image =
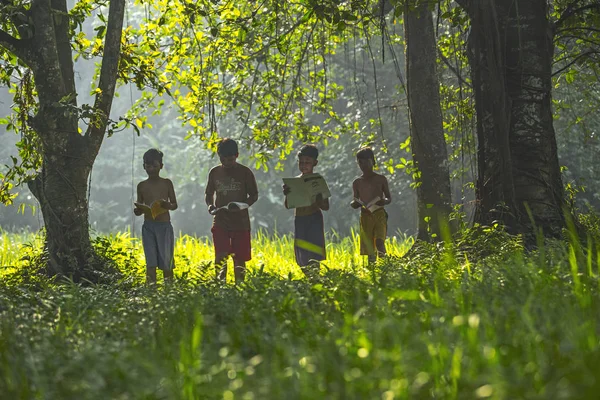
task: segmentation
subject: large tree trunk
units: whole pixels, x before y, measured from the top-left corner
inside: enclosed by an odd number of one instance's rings
[[[547,17],[547,4],[545,0],[460,0],[460,4],[468,11],[472,26],[468,44],[477,113],[478,167],[476,222],[484,224],[503,223],[511,233],[526,233],[533,237],[536,228],[541,228],[546,236],[558,236],[564,226],[563,206],[564,200],[551,107],[551,65],[553,54],[553,45]]]
[[[46,231],[46,249],[49,256],[47,268],[50,276],[61,275],[71,277],[75,282],[83,278],[94,281],[92,270],[94,256],[89,235],[87,185],[90,172],[95,156],[89,154],[86,138],[77,133],[77,124],[62,123],[58,110],[48,111],[40,110],[34,120],[37,132],[44,132],[43,137],[53,138],[43,144],[44,155],[40,174],[28,185],[40,203]]]
[[[418,218],[418,238],[424,240],[441,240],[443,226],[448,226],[448,216],[451,210],[451,194],[446,143],[443,130],[439,88],[436,60],[436,44],[432,14],[428,2],[423,0],[412,3],[407,1],[404,14],[407,69],[407,93],[410,116],[410,124],[411,144],[414,162],[419,174],[416,180],[417,188]]]
[[[94,116],[90,118],[87,131],[83,134],[78,131],[79,116],[77,111],[76,94],[72,53],[70,45],[68,12],[65,0],[33,0],[30,10],[22,10],[31,17],[32,29],[23,32],[33,32],[33,36],[17,39],[4,33],[0,37],[0,44],[14,52],[33,72],[39,102],[36,115],[29,121],[30,126],[37,134],[41,142],[42,166],[40,173],[29,185],[40,204],[45,224],[49,274],[53,276],[67,276],[78,282],[83,279],[97,281],[93,252],[89,235],[88,208],[88,180],[92,167],[101,145],[107,124],[115,89],[121,40],[125,0],[112,0],[110,4],[102,64],[98,86],[99,90],[94,106]]]

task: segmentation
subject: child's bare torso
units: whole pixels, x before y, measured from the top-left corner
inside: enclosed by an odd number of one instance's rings
[[[141,196],[141,202],[149,206],[156,200],[164,200],[171,201],[169,194],[172,184],[169,179],[159,177],[157,178],[150,178],[139,183],[139,192]],[[165,222],[170,221],[170,214],[168,211],[160,214],[154,219],[149,215],[145,214],[145,220],[151,220],[161,222]]]
[[[373,172],[373,175],[367,176],[360,176],[354,181],[354,185],[358,193],[358,197],[362,202],[367,203],[376,198],[376,197],[385,198],[385,191],[384,191],[386,179],[384,176]]]

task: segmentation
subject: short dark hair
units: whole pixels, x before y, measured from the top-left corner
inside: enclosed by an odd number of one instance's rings
[[[234,155],[238,155],[238,146],[235,140],[234,140],[230,138],[223,138],[217,145],[217,152],[219,156],[225,156],[225,157]]]
[[[155,148],[151,148],[144,153],[143,158],[143,162],[146,163],[157,161],[161,164],[163,163],[163,153],[159,150]]]
[[[318,157],[319,153],[318,148],[314,145],[310,144],[306,144],[301,147],[301,148],[298,153],[298,157],[303,156],[307,156],[312,158],[316,160]]]
[[[359,149],[357,153],[356,154],[356,158],[359,159],[369,159],[373,160],[374,165],[375,163],[375,158],[373,150],[369,147],[364,147],[360,149]]]

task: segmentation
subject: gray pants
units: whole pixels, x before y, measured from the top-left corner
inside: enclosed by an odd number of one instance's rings
[[[146,261],[147,268],[153,268],[157,267],[162,270],[171,270],[175,267],[173,258],[174,250],[174,234],[171,222],[144,221],[142,228],[142,240]]]

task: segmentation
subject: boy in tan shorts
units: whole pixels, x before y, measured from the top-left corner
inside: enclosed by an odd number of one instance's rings
[[[361,208],[360,223],[361,255],[368,255],[369,262],[374,262],[378,256],[383,256],[386,254],[385,243],[387,232],[387,213],[383,207],[391,203],[391,196],[387,179],[386,177],[374,172],[375,160],[374,154],[371,148],[366,147],[359,150],[356,155],[358,165],[363,174],[353,181],[353,194],[354,198],[350,204],[353,209]]]

